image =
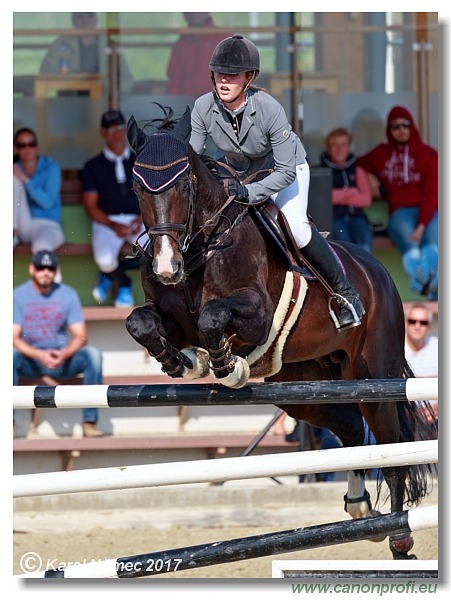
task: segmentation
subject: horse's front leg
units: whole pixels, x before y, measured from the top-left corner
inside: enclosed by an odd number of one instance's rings
[[[233,388],[240,388],[247,384],[250,374],[250,369],[246,360],[239,356],[232,354],[232,346],[226,334],[226,330],[237,336],[248,346],[258,346],[266,341],[271,323],[268,320],[268,314],[272,316],[272,311],[265,302],[266,298],[254,290],[247,290],[229,297],[214,299],[205,305],[200,315],[198,324],[200,332],[210,357],[210,368],[215,377],[219,379],[221,384]]]
[[[159,315],[150,305],[144,305],[133,310],[126,320],[126,329],[139,344],[146,348],[150,355],[156,359],[162,366],[162,370],[168,375],[175,378],[180,377],[194,378],[205,377],[209,372],[207,352],[203,356],[198,352],[186,350],[178,351],[167,339],[167,334]]]

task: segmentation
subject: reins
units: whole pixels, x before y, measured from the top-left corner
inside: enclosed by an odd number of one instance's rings
[[[185,255],[194,241],[204,233],[206,238],[199,250],[190,256],[185,258],[185,267],[190,274],[198,269],[214,256],[219,249],[225,245],[233,230],[245,218],[249,211],[249,205],[235,200],[234,196],[228,196],[223,205],[203,224],[198,227],[197,231],[193,232],[195,206],[197,191],[197,179],[191,169],[189,170],[190,190],[188,200],[188,217],[186,223],[163,223],[156,225],[141,233],[132,246],[132,253],[135,257],[139,254],[148,260],[153,260],[152,250],[153,246],[152,240],[157,236],[167,235],[172,238],[177,245],[182,255]],[[155,171],[162,171],[188,160],[188,155],[160,166],[135,162],[135,166]],[[197,312],[189,289],[186,280],[181,280],[178,284],[183,290],[190,313],[194,316]],[[232,220],[224,213],[233,202],[240,205],[241,209],[236,217]],[[272,170],[264,170],[251,174],[242,183],[248,183],[254,180],[259,176],[268,174]],[[217,162],[219,166],[224,168],[236,179],[237,173],[227,164]],[[228,225],[221,233],[214,235],[222,220],[228,220]],[[147,234],[147,239],[144,244],[140,244],[140,239]],[[183,241],[180,240],[178,234],[184,234]],[[208,234],[207,230],[212,226],[213,230]]]

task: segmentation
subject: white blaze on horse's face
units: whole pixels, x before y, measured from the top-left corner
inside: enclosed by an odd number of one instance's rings
[[[154,273],[161,282],[167,285],[175,285],[180,281],[182,273],[180,262],[181,261],[176,259],[173,246],[173,242],[167,234],[160,237],[159,241],[156,245],[158,248],[154,256],[153,267]]]
[[[186,218],[183,208],[184,204],[179,202],[179,198],[175,191],[175,187],[152,197],[153,217],[154,225],[149,230],[153,235],[153,270],[158,280],[165,285],[177,285],[183,277],[183,259],[180,244],[180,229],[184,230],[184,225]]]

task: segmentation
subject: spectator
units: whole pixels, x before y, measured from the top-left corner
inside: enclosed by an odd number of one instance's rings
[[[207,34],[187,32],[183,33],[173,46],[167,70],[168,83],[167,94],[201,95],[211,89],[212,83],[207,71],[201,68],[206,56],[211,55],[217,44],[223,39],[223,35],[213,32]],[[215,28],[209,12],[187,12],[183,14],[189,28]]]
[[[379,145],[368,153],[357,160],[357,164],[375,177],[383,190],[388,203],[389,217],[388,234],[402,254],[403,267],[410,278],[410,284],[412,291],[423,294],[430,300],[437,300],[438,296],[438,154],[436,150],[422,141],[411,114],[405,107],[395,106],[388,115],[386,128],[387,142]]]
[[[58,73],[97,73],[103,76],[105,86],[107,86],[109,69],[108,62],[110,54],[106,35],[96,35],[89,31],[78,36],[65,35],[55,40],[49,48],[40,68],[41,74]],[[98,15],[94,12],[72,12],[72,23],[75,29],[82,30],[93,30],[97,27]],[[130,93],[133,83],[132,75],[124,55],[119,52],[118,63],[118,76],[122,93]]]
[[[64,236],[61,221],[61,200],[60,196],[61,182],[61,170],[59,166],[52,158],[38,154],[38,140],[34,131],[27,126],[18,130],[14,136],[13,183],[13,243],[14,247],[19,243],[31,243],[32,253],[45,249],[55,250],[64,242]]]
[[[407,313],[406,319],[405,356],[407,361],[410,365],[416,377],[438,377],[438,338],[430,334],[433,317],[432,311],[423,303],[413,304]],[[436,421],[438,418],[438,404],[436,400],[430,402]],[[427,413],[428,418],[432,421],[432,415]]]
[[[41,250],[34,255],[29,266],[30,280],[15,288],[13,294],[13,385],[18,385],[20,376],[31,377],[47,375],[60,379],[70,378],[83,373],[83,384],[88,385],[102,384],[102,357],[99,350],[87,345],[87,332],[80,301],[76,291],[68,285],[55,283],[55,276],[58,263],[56,255],[50,251]],[[84,408],[83,413],[83,436],[88,437],[98,437],[103,434],[97,427],[98,412],[97,408]]]
[[[101,119],[100,134],[105,143],[104,151],[87,161],[83,169],[83,201],[87,214],[92,220],[92,244],[94,260],[100,271],[97,285],[92,292],[96,302],[105,303],[114,281],[118,287],[117,294],[114,303],[116,307],[130,307],[134,305],[132,290],[132,282],[126,271],[127,263],[120,260],[120,254],[125,242],[133,242],[144,229],[137,199],[133,190],[133,172],[134,158],[127,143],[125,119],[121,112],[112,110],[104,113]]]
[[[372,199],[370,186],[366,172],[360,167],[356,167],[356,156],[351,152],[352,136],[346,128],[338,128],[331,131],[325,139],[326,150],[320,156],[321,163],[332,170],[333,184],[332,198],[333,210],[333,239],[340,241],[352,242],[371,252],[372,242],[372,227],[363,209],[371,205]]]
[[[307,425],[307,427],[311,427],[310,432],[310,442],[313,449],[322,449],[320,450],[341,448],[343,445],[340,439],[330,430],[323,428]],[[307,449],[302,447],[301,422],[297,419],[294,428],[291,433],[285,434],[285,440],[288,442],[299,442],[299,451]],[[363,445],[376,445],[376,440],[362,416],[364,429],[364,438]],[[316,481],[329,482],[335,479],[335,472],[324,472],[316,474]],[[373,479],[378,479],[379,475],[379,469],[375,468],[366,470],[367,477]],[[280,417],[287,416],[284,412]],[[305,480],[301,475],[300,481]]]

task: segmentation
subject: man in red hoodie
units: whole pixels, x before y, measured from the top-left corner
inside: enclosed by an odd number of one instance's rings
[[[215,33],[213,20],[208,12],[184,12],[184,17],[188,25],[188,31],[181,35],[173,47],[167,70],[168,81],[167,94],[182,94],[199,96],[209,91],[212,87],[210,73],[202,67],[206,57],[211,56],[215,48],[224,38],[224,33]],[[198,29],[205,28],[210,29],[209,33],[193,33],[191,29]]]
[[[387,120],[386,133],[388,142],[380,144],[364,156],[358,158],[357,164],[369,173],[375,176],[383,192],[383,196],[388,202],[389,215],[388,234],[402,254],[403,267],[410,278],[411,290],[426,295],[429,300],[438,300],[438,154],[436,150],[423,142],[409,110],[401,106],[396,106],[390,110]]]

